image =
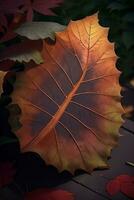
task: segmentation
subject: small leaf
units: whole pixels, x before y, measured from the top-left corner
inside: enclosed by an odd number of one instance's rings
[[[28,61],[33,60],[36,64],[40,64],[43,63],[43,59],[39,51],[32,51],[28,53],[24,53],[16,56],[8,57],[12,60],[15,61],[24,62],[22,61],[26,62],[30,62]]]
[[[128,196],[128,197],[133,198],[134,198],[134,176],[125,175],[121,175],[117,177],[116,176],[116,181],[117,179],[120,183],[120,188],[121,192]]]
[[[27,193],[25,197],[25,200],[74,200],[74,199],[73,195],[69,192],[59,189],[59,190],[50,189],[42,188],[43,189],[38,189],[34,191]]]
[[[121,176],[117,176],[116,179],[117,180],[121,183],[122,182],[130,182],[134,180],[134,176],[124,175],[119,175]]]
[[[120,184],[119,180],[112,180],[109,182],[108,183],[106,187],[106,191],[112,196],[119,192],[120,190]]]
[[[38,64],[43,63],[43,59],[40,53],[40,51],[42,47],[42,42],[41,40],[35,41],[25,40],[24,42],[17,44],[14,45],[10,47],[8,47],[4,49],[3,50],[0,55],[0,60],[5,60],[9,59],[14,61],[25,62],[30,62],[28,61],[32,60],[36,63]]]
[[[23,0],[23,4],[24,4],[22,8],[22,11],[27,13],[27,19],[28,21],[32,21],[33,17],[33,11],[35,11],[44,15],[55,15],[53,11],[50,9],[56,7],[61,3],[64,1],[62,0],[52,0],[50,1],[46,0],[48,1],[44,0]]]
[[[54,40],[55,38],[55,32],[63,31],[65,28],[66,27],[62,25],[55,22],[27,22],[25,23],[17,29],[16,30],[15,32],[22,36],[24,36],[32,40],[44,39],[49,37]]]
[[[107,192],[111,195],[113,195],[120,191],[124,194],[131,198],[134,198],[134,176],[130,176],[126,174],[122,174],[124,175],[120,175],[118,176],[107,184],[106,188]]]
[[[126,164],[131,166],[134,167],[134,163],[130,162],[126,162]]]
[[[127,196],[133,199],[134,199],[134,182],[122,182],[121,185],[121,192]]]

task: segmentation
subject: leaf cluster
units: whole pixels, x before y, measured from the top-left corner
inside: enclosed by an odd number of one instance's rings
[[[133,10],[134,6],[134,2],[131,0],[79,0],[81,1],[73,0],[66,0],[62,1],[58,1],[58,4],[54,3],[47,8],[46,6],[42,4],[42,8],[43,12],[39,10],[40,6],[35,1],[32,8],[32,21],[36,21],[36,22],[40,21],[55,22],[59,23],[63,25],[67,25],[71,20],[77,20],[93,14],[97,12],[99,13],[99,24],[105,27],[109,27],[109,31],[108,38],[110,42],[115,42],[115,50],[118,57],[117,64],[117,68],[123,72],[121,76],[121,82],[124,84],[128,83],[134,76],[134,65],[133,61],[134,49],[134,41],[133,37],[134,33],[134,14]],[[18,1],[19,7],[21,4],[21,13],[24,6],[25,8],[23,14],[19,15],[14,14],[16,8],[16,14],[17,10],[15,4],[10,15],[12,14],[11,23],[8,16],[7,21],[4,25],[5,26],[4,30],[6,31],[5,33],[1,32],[1,43],[0,48],[2,52],[4,46],[8,46],[22,41],[22,38],[14,33],[13,35],[13,30],[20,26],[24,22],[29,21],[28,14],[30,8],[27,2],[27,7],[23,5],[23,1]],[[9,28],[7,29],[7,22],[8,24]],[[17,23],[15,25],[14,21],[16,22],[17,19]],[[46,14],[44,13],[46,9]],[[1,25],[1,30],[3,27]],[[5,35],[3,39],[3,34]],[[5,36],[6,32],[6,38]]]

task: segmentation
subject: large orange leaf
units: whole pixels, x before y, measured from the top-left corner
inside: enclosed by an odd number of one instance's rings
[[[42,55],[44,58],[44,63],[35,67],[27,69],[19,74],[16,82],[15,89],[12,96],[14,102],[19,104],[22,110],[21,121],[22,127],[16,133],[20,141],[22,152],[33,151],[39,153],[42,158],[49,164],[56,166],[60,171],[64,170],[68,170],[73,173],[78,168],[91,172],[95,168],[104,168],[108,166],[107,159],[113,146],[117,144],[119,134],[118,130],[122,122],[121,114],[124,112],[120,102],[120,87],[118,81],[120,73],[115,67],[116,57],[114,50],[114,45],[107,40],[108,29],[101,27],[98,23],[97,15],[94,15],[78,21],[72,21],[65,31],[56,33],[56,42],[44,41]]]

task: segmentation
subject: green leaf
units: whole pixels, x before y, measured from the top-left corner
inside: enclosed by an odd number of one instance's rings
[[[130,162],[127,161],[126,164],[131,166],[134,167],[134,163]]]
[[[117,2],[114,2],[109,5],[108,6],[109,9],[113,11],[114,10],[118,10],[118,11],[122,10],[126,8],[126,6],[122,4]]]
[[[123,31],[122,38],[123,42],[127,49],[128,49],[132,46],[134,45],[134,32],[132,31],[125,31],[124,33]]]
[[[22,36],[24,36],[32,40],[44,39],[50,37],[53,41],[55,38],[55,32],[63,31],[64,30],[66,26],[59,24],[55,22],[27,22],[25,23],[17,29],[14,31],[18,34]]]
[[[123,20],[127,22],[134,22],[134,12],[129,12],[131,13],[126,13],[128,14],[124,15]]]
[[[5,136],[1,136],[0,139],[0,146],[10,143],[13,143],[19,141],[17,139]]]

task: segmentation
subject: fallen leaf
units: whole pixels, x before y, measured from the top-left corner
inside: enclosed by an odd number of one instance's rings
[[[121,188],[121,192],[127,196],[133,199],[134,199],[134,182],[122,182],[120,188]]]
[[[33,17],[33,11],[36,11],[44,15],[55,15],[53,11],[50,9],[56,7],[61,3],[64,1],[62,0],[32,0],[34,1],[28,0],[24,0],[24,4],[22,9],[23,11],[27,11],[27,21],[32,21]]]
[[[16,171],[13,166],[13,164],[9,162],[4,162],[6,163],[0,163],[0,188],[6,185],[11,183],[16,172]]]
[[[116,179],[117,180],[121,182],[119,183],[126,182],[130,182],[134,181],[134,176],[124,175],[119,175],[121,176],[117,176]]]
[[[114,195],[118,192],[121,192],[127,196],[131,198],[134,198],[134,176],[126,175],[128,174],[122,174],[124,175],[120,175],[118,176],[114,179],[108,182],[106,186],[106,190],[110,195]]]
[[[27,22],[23,24],[15,31],[18,35],[24,36],[32,40],[44,39],[48,37],[52,38],[50,39],[55,39],[55,32],[62,31],[64,30],[66,26],[64,26],[55,22]]]
[[[63,32],[56,33],[56,42],[48,40],[43,41],[42,57],[44,58],[44,63],[35,67],[28,68],[23,72],[18,72],[16,82],[12,96],[13,103],[19,104],[22,112],[20,121],[22,126],[16,133],[17,137],[19,138],[22,152],[33,151],[39,153],[46,163],[57,167],[59,171],[68,170],[73,173],[77,169],[82,169],[90,172],[95,168],[108,168],[107,160],[113,147],[117,145],[119,134],[118,130],[123,121],[121,116],[124,112],[120,102],[121,97],[120,92],[121,88],[119,84],[119,78],[120,72],[115,68],[116,57],[114,50],[114,45],[109,42],[107,38],[108,33],[108,29],[101,27],[98,23],[97,14],[77,21],[71,22]]]
[[[74,200],[74,198],[72,194],[72,193],[59,189],[57,190],[51,189],[47,189],[41,188],[43,189],[38,189],[34,191],[30,192],[26,194],[25,200]]]
[[[120,190],[120,184],[119,180],[116,179],[114,180],[109,181],[107,185],[106,186],[106,191],[112,196],[119,192]]]

